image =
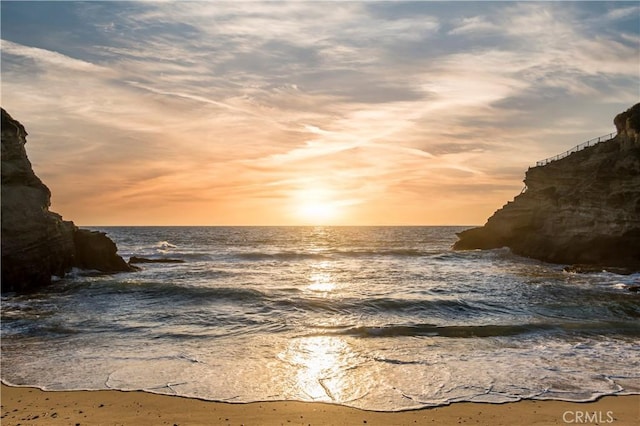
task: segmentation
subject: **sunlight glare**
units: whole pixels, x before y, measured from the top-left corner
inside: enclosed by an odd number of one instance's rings
[[[308,287],[309,291],[320,292],[330,292],[334,290],[336,286],[332,279],[331,274],[326,272],[316,272],[311,275],[310,279],[311,283]]]
[[[292,340],[287,350],[279,354],[279,358],[291,365],[296,367],[296,386],[299,392],[313,401],[335,402],[339,403],[359,398],[367,392],[364,381],[360,381],[345,373],[353,369],[365,362],[354,353],[346,342],[340,338],[325,336],[311,336]]]
[[[315,187],[317,188],[310,188],[300,191],[295,195],[294,200],[296,216],[301,220],[307,224],[316,225],[321,225],[330,223],[340,218],[341,210],[341,203],[335,200],[336,195],[331,191],[325,188]]]
[[[298,212],[301,217],[315,223],[324,223],[333,219],[337,216],[338,210],[334,204],[323,202],[308,202],[299,206]]]

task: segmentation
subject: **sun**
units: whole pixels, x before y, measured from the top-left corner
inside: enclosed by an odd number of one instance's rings
[[[320,187],[314,187],[298,191],[294,194],[292,202],[296,218],[303,223],[311,225],[321,225],[328,224],[340,219],[342,212],[342,203],[336,199],[337,197],[334,191]]]
[[[319,201],[315,202],[311,201],[300,205],[297,210],[298,215],[301,219],[319,224],[330,222],[338,216],[338,210],[337,206],[329,202],[323,202]]]

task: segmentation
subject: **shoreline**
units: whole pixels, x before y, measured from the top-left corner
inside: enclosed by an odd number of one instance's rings
[[[44,391],[33,387],[11,386],[1,383],[1,424],[6,425],[163,425],[330,425],[404,425],[437,424],[512,425],[516,424],[539,425],[588,424],[637,425],[640,421],[640,395],[608,395],[591,402],[571,402],[552,400],[526,400],[497,404],[474,402],[457,402],[450,405],[395,412],[367,411],[328,403],[287,401],[239,403],[216,402],[179,396],[163,395],[139,391],[99,390],[91,391]]]

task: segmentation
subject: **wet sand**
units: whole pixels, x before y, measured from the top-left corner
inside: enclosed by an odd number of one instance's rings
[[[568,424],[640,425],[640,395],[626,396],[608,396],[591,403],[573,403],[557,401],[524,401],[502,404],[468,403],[457,403],[442,407],[392,413],[366,411],[334,405],[319,403],[287,402],[270,402],[239,404],[222,403],[139,392],[105,391],[65,391],[45,392],[38,389],[21,387],[10,387],[3,384],[1,390],[1,421],[2,426],[17,425],[226,425],[378,425],[384,426],[401,425],[560,425]]]

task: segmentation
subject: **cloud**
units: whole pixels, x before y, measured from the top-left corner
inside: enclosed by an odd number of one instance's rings
[[[500,32],[501,28],[496,24],[489,21],[485,16],[475,16],[471,17],[461,18],[454,28],[449,31],[449,35],[468,34],[476,35],[479,33],[487,33]]]
[[[637,22],[637,19],[640,14],[640,6],[636,5],[630,6],[626,6],[618,8],[613,8],[610,10],[603,16],[600,18],[608,22],[616,21],[621,19],[630,18]]]
[[[452,218],[466,224],[479,222],[521,189],[520,169],[609,129],[611,117],[636,102],[640,35],[630,23],[639,14],[637,6],[582,3],[470,3],[464,9],[455,4],[423,2],[103,2],[69,3],[56,10],[56,22],[48,23],[43,15],[54,13],[45,3],[3,3],[2,84],[4,106],[28,127],[30,157],[54,192],[54,208],[82,223],[144,223],[146,206],[155,204],[154,223],[206,223],[209,214],[213,223],[280,223],[299,192],[323,186],[345,205],[347,223],[441,223]],[[29,11],[21,28],[13,22],[20,11]],[[427,212],[421,201],[425,199],[442,210]],[[389,206],[397,206],[402,212],[389,212]]]
[[[67,56],[63,54],[35,47],[24,46],[4,39],[1,42],[2,54],[31,59],[37,62],[39,67],[45,67],[50,66],[58,68],[63,68],[70,71],[91,72],[105,72],[106,69],[89,62]]]

